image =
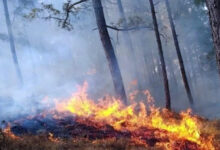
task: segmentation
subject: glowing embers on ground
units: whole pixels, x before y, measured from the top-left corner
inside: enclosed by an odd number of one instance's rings
[[[11,128],[10,123],[3,131],[4,134],[15,140],[20,140],[21,138],[17,136],[11,131]]]
[[[156,130],[153,135],[155,139],[168,139],[168,141],[160,142],[157,144],[163,144],[168,149],[173,149],[173,145],[175,147],[189,143],[195,143],[190,145],[195,149],[214,150],[214,146],[212,144],[212,136],[203,136],[203,123],[197,117],[192,115],[190,110],[188,110],[179,114],[171,113],[164,109],[159,109],[154,106],[154,101],[148,90],[143,92],[146,98],[146,102],[138,102],[140,103],[133,102],[128,106],[124,106],[121,101],[112,97],[106,97],[95,102],[95,101],[89,98],[86,92],[88,85],[86,82],[82,87],[79,87],[77,92],[69,99],[61,102],[57,102],[56,107],[56,111],[63,113],[68,113],[68,115],[73,115],[77,117],[77,122],[98,128],[108,125],[112,126],[115,130],[120,131],[128,131],[132,134],[132,139],[138,143],[142,143],[146,142],[140,139],[145,139],[149,134],[147,129]],[[132,94],[132,100],[135,94]],[[63,117],[61,116],[55,116],[58,117]]]

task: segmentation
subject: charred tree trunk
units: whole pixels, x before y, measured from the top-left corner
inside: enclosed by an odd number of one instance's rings
[[[166,100],[166,108],[170,110],[171,108],[170,92],[168,79],[167,75],[166,66],[165,62],[164,57],[163,51],[162,44],[159,31],[155,9],[154,5],[153,0],[149,0],[151,9],[152,16],[154,28],[157,42],[159,53],[161,65],[163,77],[164,87],[165,94]]]
[[[127,45],[127,48],[129,52],[133,57],[129,58],[132,60],[133,60],[134,64],[130,64],[133,65],[134,70],[134,74],[137,79],[138,83],[138,86],[139,90],[143,90],[143,87],[141,86],[141,82],[138,82],[142,79],[141,78],[137,70],[138,66],[136,56],[134,49],[134,46],[133,46],[131,37],[128,30],[128,25],[125,14],[123,6],[121,0],[117,0],[118,7],[119,13],[120,16],[123,21],[122,22],[123,28],[126,30],[122,33],[124,34],[125,41]]]
[[[174,42],[177,54],[180,67],[180,69],[184,85],[191,107],[193,108],[193,104],[194,104],[193,98],[190,87],[188,81],[186,73],[184,64],[182,56],[180,49],[179,42],[177,36],[175,27],[172,16],[170,5],[168,0],[165,0],[166,8],[167,8],[168,16],[172,32]]]
[[[210,24],[212,29],[212,33],[214,44],[214,45],[216,52],[216,56],[218,67],[219,73],[220,75],[220,1],[218,0],[206,0],[206,2],[209,12]]]
[[[13,34],[11,24],[9,13],[8,8],[7,0],[3,0],[4,9],[6,21],[7,26],[8,30],[9,38],[10,46],[13,58],[13,59],[15,66],[18,77],[21,84],[21,85],[23,84],[23,80],[19,65],[16,52],[15,47]]]
[[[111,42],[109,34],[107,28],[102,5],[101,0],[92,0],[95,13],[96,19],[97,24],[101,40],[109,66],[112,77],[115,90],[117,96],[121,98],[124,102],[126,104],[127,104],[127,100],[123,82],[117,59],[115,54],[113,46]]]

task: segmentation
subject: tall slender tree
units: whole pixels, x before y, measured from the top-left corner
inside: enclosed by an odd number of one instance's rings
[[[104,15],[102,4],[101,0],[92,0],[93,5],[95,13],[97,25],[98,27],[99,33],[101,40],[109,66],[112,77],[115,90],[117,96],[123,100],[125,104],[127,104],[127,100],[123,82],[120,70],[118,63],[110,37],[107,29],[106,22]]]
[[[128,24],[125,13],[122,3],[122,1],[121,0],[117,0],[117,4],[119,12],[120,17],[122,20],[122,25],[124,29],[125,29],[123,33],[124,37],[127,47],[128,52],[129,52],[132,57],[130,59],[134,60],[133,61],[133,64],[130,65],[133,65],[134,70],[134,74],[137,79],[137,81],[139,81],[141,78],[137,70],[138,67],[137,62],[136,56],[133,44],[132,39],[129,33],[128,29],[128,27],[129,29]],[[142,86],[141,86],[140,82],[138,82],[139,89],[139,90],[143,90]]]
[[[9,36],[9,39],[11,51],[13,58],[13,59],[15,66],[17,74],[17,75],[22,86],[23,83],[23,80],[19,65],[16,52],[15,47],[14,41],[14,37],[13,35],[11,23],[9,14],[7,0],[3,0],[4,9],[6,22]]]
[[[164,61],[164,56],[163,51],[162,44],[160,36],[159,29],[157,21],[156,12],[155,14],[155,9],[154,5],[153,0],[149,0],[153,22],[155,34],[157,42],[158,48],[160,59],[161,66],[162,70],[164,86],[165,95],[166,99],[166,108],[170,110],[171,108],[171,101],[169,85],[167,74],[165,60]]]
[[[193,107],[194,101],[193,102],[193,97],[191,91],[188,81],[185,68],[181,52],[178,39],[177,36],[177,35],[173,19],[171,10],[169,1],[167,0],[165,0],[166,7],[168,14],[168,16],[170,24],[173,37],[174,43],[176,50],[177,54],[180,67],[180,69],[184,85],[191,107]]]
[[[212,33],[214,45],[216,52],[216,56],[219,72],[220,75],[220,0],[206,0],[206,2],[209,12],[210,24],[212,29]]]

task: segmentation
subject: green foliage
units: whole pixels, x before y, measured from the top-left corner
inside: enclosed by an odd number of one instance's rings
[[[43,10],[39,8],[35,8],[33,9],[32,9],[30,13],[23,15],[26,19],[32,19],[30,20],[37,18],[38,14],[39,13],[43,11]]]
[[[90,11],[89,6],[86,2],[76,6],[71,0],[66,1],[68,2],[63,3],[63,6],[61,10],[58,9],[53,6],[53,4],[49,4],[41,3],[41,6],[38,8],[33,8],[29,13],[24,15],[24,17],[31,20],[32,19],[39,18],[47,20],[55,20],[61,28],[71,31],[70,30],[74,29],[71,21],[79,16],[82,12],[86,12],[82,10],[85,10]]]
[[[50,12],[54,15],[59,15],[60,13],[60,11],[54,8],[52,4],[42,4],[43,8],[44,9],[48,10]]]
[[[204,4],[205,2],[205,0],[194,0],[194,2],[197,6],[200,5]]]

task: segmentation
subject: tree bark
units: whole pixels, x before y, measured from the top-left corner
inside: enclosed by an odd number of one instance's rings
[[[210,24],[212,29],[212,33],[214,45],[216,52],[216,56],[218,67],[219,73],[220,75],[220,0],[206,0],[206,2],[209,12]]]
[[[111,74],[113,81],[114,86],[117,97],[121,98],[125,104],[127,104],[127,100],[123,82],[117,59],[115,54],[113,46],[111,42],[110,38],[106,25],[106,21],[105,19],[102,5],[101,0],[92,0],[96,18],[97,25],[98,27],[99,33],[101,40],[105,53],[109,66]]]
[[[21,84],[21,85],[23,84],[23,80],[19,65],[16,52],[15,48],[14,39],[13,33],[12,30],[10,18],[8,8],[7,0],[3,0],[4,9],[6,21],[8,31],[10,44],[11,51],[13,58],[13,59],[15,66],[17,74],[18,77]]]
[[[170,5],[168,0],[165,0],[166,8],[167,8],[168,16],[171,28],[172,33],[175,46],[177,54],[180,67],[180,69],[184,85],[184,86],[186,90],[187,96],[189,100],[191,107],[193,108],[194,101],[193,98],[190,87],[188,81],[186,73],[184,64],[182,56],[180,49],[179,42],[177,36],[175,27],[172,16]]]
[[[153,0],[149,0],[151,9],[152,16],[153,22],[155,33],[156,38],[157,42],[158,48],[160,59],[162,71],[163,76],[164,88],[165,95],[166,99],[166,108],[170,110],[171,108],[171,103],[170,92],[168,79],[167,75],[166,66],[165,62],[164,57],[163,51],[162,44],[159,31],[155,9],[154,5]]]

